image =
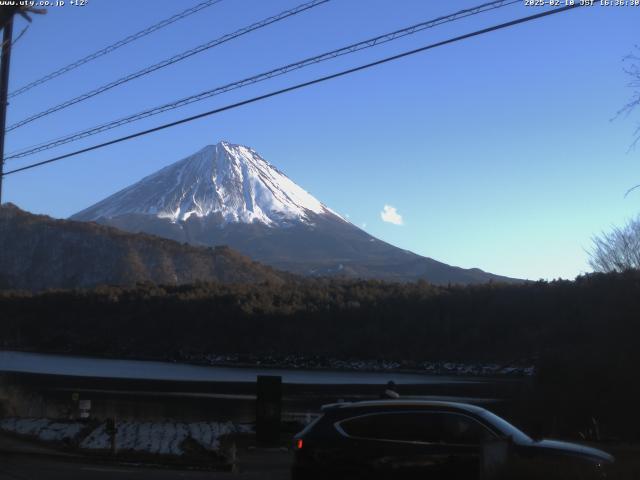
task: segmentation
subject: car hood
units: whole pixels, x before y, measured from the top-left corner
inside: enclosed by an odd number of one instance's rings
[[[547,452],[552,453],[571,455],[586,457],[596,460],[606,462],[613,462],[615,457],[601,450],[583,445],[579,444],[561,441],[544,439],[531,444],[532,448],[543,450]]]

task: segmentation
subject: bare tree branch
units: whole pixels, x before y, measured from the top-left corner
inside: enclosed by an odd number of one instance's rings
[[[631,89],[632,93],[630,99],[623,107],[618,110],[612,120],[614,120],[622,116],[628,117],[633,112],[640,106],[640,46],[636,45],[634,51],[623,58],[624,65],[623,70],[630,78],[629,82],[626,86]],[[633,140],[627,152],[634,150],[640,141],[640,121],[633,134]]]
[[[615,227],[608,233],[603,232],[601,235],[593,238],[593,247],[589,254],[589,265],[597,272],[608,272],[615,271],[620,272],[631,269],[640,269],[640,215],[631,220],[623,227]]]

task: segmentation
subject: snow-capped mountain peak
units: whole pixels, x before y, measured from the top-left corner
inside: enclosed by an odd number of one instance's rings
[[[271,226],[287,224],[291,222],[310,223],[309,213],[339,216],[294,182],[250,148],[222,141],[215,145],[209,145],[192,155],[166,167],[77,214],[73,218],[83,220],[96,220],[100,218],[111,218],[130,213],[151,215],[175,222],[188,220],[191,216],[202,217],[219,214],[226,223],[249,223],[258,222]]]
[[[133,233],[142,232],[193,245],[210,246],[226,245],[258,261],[279,269],[301,275],[375,278],[393,281],[412,281],[423,279],[439,284],[484,282],[489,280],[508,281],[514,280],[473,269],[468,270],[450,266],[396,247],[371,236],[335,213],[250,148],[226,142],[207,146],[192,155],[162,169],[73,216],[72,220],[91,221]],[[196,264],[183,261],[176,269],[194,270]],[[166,269],[164,263],[155,267]]]

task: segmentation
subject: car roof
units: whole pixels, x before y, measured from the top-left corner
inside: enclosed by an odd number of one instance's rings
[[[389,400],[376,400],[352,402],[344,402],[329,404],[322,406],[322,411],[326,413],[331,411],[362,410],[374,411],[391,409],[396,410],[429,409],[449,409],[479,414],[485,410],[478,406],[466,403],[458,402],[427,400]]]

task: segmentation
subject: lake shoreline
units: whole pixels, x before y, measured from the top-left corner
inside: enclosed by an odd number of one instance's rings
[[[276,360],[272,357],[252,357],[247,355],[183,354],[176,356],[165,356],[118,354],[105,355],[53,350],[34,350],[11,347],[6,349],[0,349],[0,353],[13,352],[64,357],[110,360],[124,360],[146,362],[157,362],[205,367],[216,367],[236,369],[277,370],[296,370],[300,371],[338,373],[359,372],[364,373],[426,375],[438,377],[458,377],[462,379],[466,377],[493,379],[524,378],[533,377],[536,371],[534,362],[524,362],[516,361],[503,363],[438,361],[412,362],[385,361],[366,359],[343,360],[327,358],[307,358],[301,355],[297,356],[292,355]]]

